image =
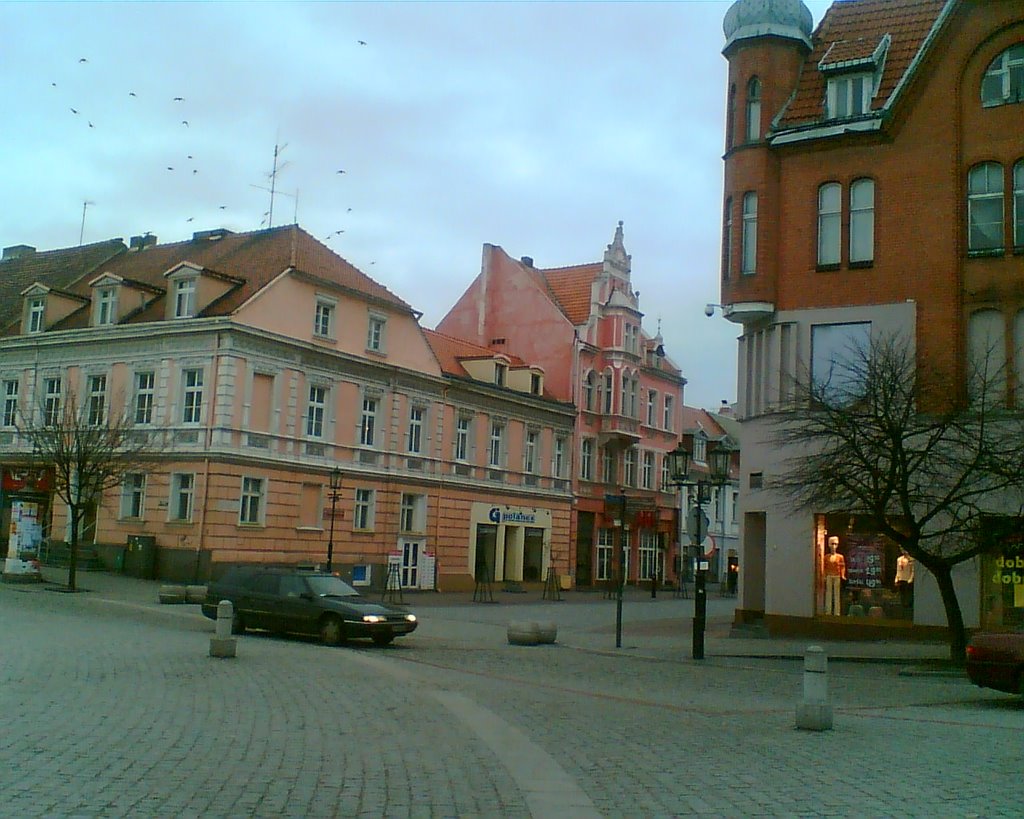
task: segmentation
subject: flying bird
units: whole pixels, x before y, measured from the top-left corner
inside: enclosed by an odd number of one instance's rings
[[[362,46],[364,46],[367,44],[366,41],[362,40],[357,40],[357,43]]]
[[[173,98],[173,101],[184,101],[184,98],[182,97],[177,97]]]
[[[88,121],[88,127],[90,128],[94,128],[94,126],[92,122],[90,121]]]
[[[345,170],[341,169],[340,169],[335,173],[340,174],[345,174],[346,172]]]
[[[189,127],[189,123],[187,120],[183,120],[182,123],[184,126]]]
[[[69,109],[72,113],[77,115],[79,113],[76,109],[72,108]]]
[[[352,212],[352,208],[350,207],[345,211],[348,213]]]
[[[341,230],[336,230],[333,235],[337,235],[341,234],[345,232],[344,229],[339,229]]]
[[[195,217],[188,217],[186,220],[186,222],[192,222],[194,218]]]
[[[192,172],[193,174],[197,174],[198,172],[198,170],[197,169],[193,169]]]
[[[130,91],[128,96],[135,97],[137,96],[135,92],[134,91]]]
[[[57,87],[57,84],[55,82],[51,82],[51,86],[55,88]]]
[[[223,210],[226,209],[226,205],[223,205],[219,206],[219,209]]]
[[[175,169],[171,166],[167,166],[167,170],[169,171],[173,171]]]
[[[79,63],[86,63],[87,61],[87,59],[83,57],[78,60]]]

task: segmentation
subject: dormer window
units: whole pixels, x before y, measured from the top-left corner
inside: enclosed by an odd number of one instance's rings
[[[494,374],[495,376],[495,384],[498,386],[505,387],[507,380],[508,367],[505,363],[495,362]]]
[[[27,329],[27,333],[39,333],[45,331],[45,312],[46,302],[43,296],[30,298],[28,304]]]
[[[541,395],[542,391],[542,378],[540,374],[536,373],[531,373],[531,386],[530,390],[532,395]]]
[[[98,290],[96,295],[95,322],[96,326],[110,325],[116,323],[117,291],[115,287],[106,287]]]
[[[981,86],[981,99],[983,107],[991,107],[1006,104],[1024,102],[1024,43],[1009,48],[995,58],[984,75]]]
[[[177,280],[174,284],[174,318],[186,318],[193,317],[195,313],[196,295],[196,278],[192,277]]]
[[[829,79],[827,86],[826,109],[826,119],[840,119],[858,116],[870,110],[870,102],[873,92],[873,78],[871,73],[857,73],[837,76]]]

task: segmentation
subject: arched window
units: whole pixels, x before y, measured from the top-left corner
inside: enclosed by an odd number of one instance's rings
[[[1003,168],[999,163],[988,162],[977,165],[970,170],[968,181],[968,247],[970,251],[994,251],[1003,249]]]
[[[839,183],[832,182],[821,185],[818,190],[818,266],[836,265],[840,264],[841,230],[841,187]]]
[[[1013,180],[1014,233],[1014,242],[1015,248],[1024,248],[1024,159],[1017,161],[1014,167]]]
[[[987,107],[1024,102],[1024,42],[1010,47],[995,58],[988,68],[982,80],[981,89],[981,99],[983,106]]]
[[[735,104],[736,90],[735,84],[731,84],[728,94],[727,107],[726,136],[726,149],[728,150],[732,148],[734,144]]]
[[[743,199],[742,246],[741,273],[748,275],[756,274],[757,240],[757,192],[746,192]]]
[[[754,77],[749,82],[747,86],[746,115],[746,142],[756,142],[761,136],[761,84],[758,78]]]
[[[850,217],[849,260],[850,264],[873,262],[874,240],[874,182],[870,179],[857,179],[850,185]]]
[[[968,324],[967,379],[968,397],[971,404],[976,405],[982,402],[990,406],[1004,406],[1006,399],[1006,370],[1005,325],[1002,313],[997,310],[987,309],[971,313]]]
[[[732,197],[728,197],[725,203],[722,238],[723,243],[722,252],[722,278],[727,281],[730,277],[732,265],[732,206],[733,202]]]

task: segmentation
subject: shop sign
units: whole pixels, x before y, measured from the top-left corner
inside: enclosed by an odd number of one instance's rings
[[[23,468],[5,468],[2,472],[2,487],[5,492],[16,492],[20,491],[37,492],[48,492],[52,487],[52,473],[45,469]]]
[[[847,535],[846,540],[846,557],[847,579],[849,587],[856,588],[874,588],[882,586],[883,582],[884,554],[884,548],[880,539],[876,536],[867,536]]]
[[[1024,555],[1008,556],[1001,555],[994,560],[996,570],[992,579],[992,583],[1007,585],[1024,585]]]
[[[504,511],[497,507],[492,507],[488,514],[488,519],[493,523],[532,524],[536,523],[536,514],[509,510]]]

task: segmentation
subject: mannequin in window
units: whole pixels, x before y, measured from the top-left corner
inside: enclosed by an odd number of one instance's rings
[[[838,537],[833,536],[828,538],[828,553],[824,562],[825,592],[824,613],[828,615],[841,615],[841,584],[846,578],[845,558],[837,552],[839,541]]]
[[[912,598],[914,574],[914,560],[908,555],[906,551],[902,551],[902,553],[896,562],[896,569],[895,580],[897,589],[899,592],[901,605],[908,608],[912,603]]]

